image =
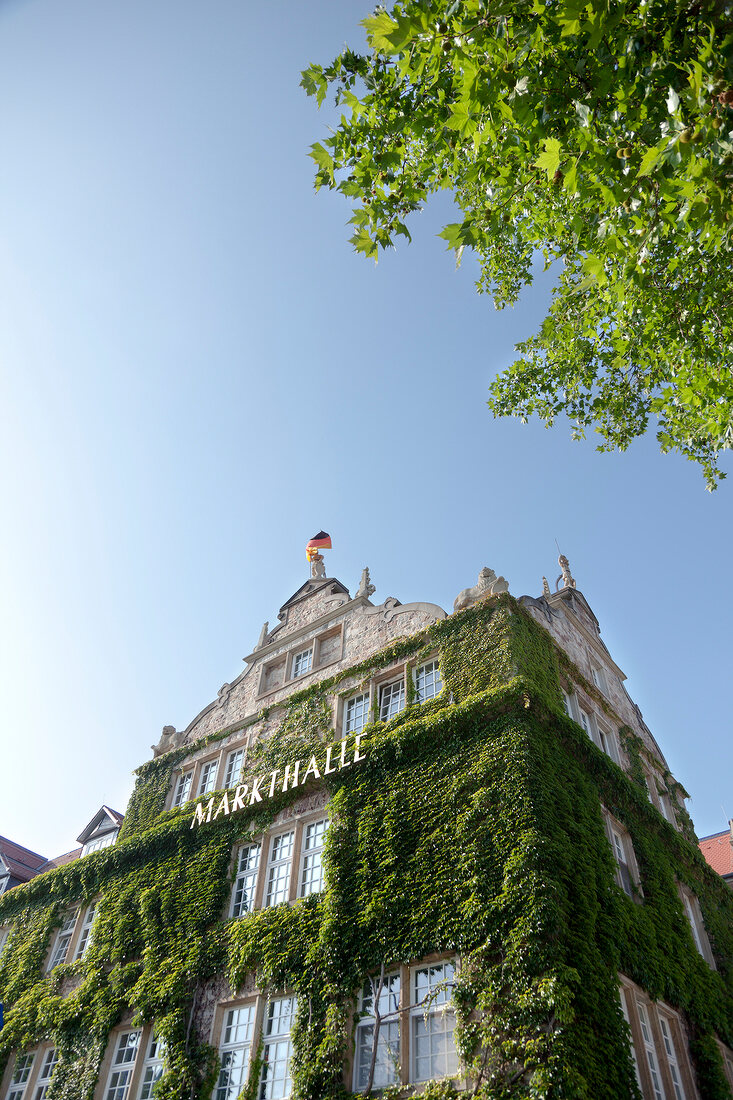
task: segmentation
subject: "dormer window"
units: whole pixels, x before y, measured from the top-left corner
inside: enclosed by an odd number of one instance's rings
[[[77,838],[82,847],[81,855],[83,856],[115,844],[123,818],[121,815],[105,806],[104,805]]]

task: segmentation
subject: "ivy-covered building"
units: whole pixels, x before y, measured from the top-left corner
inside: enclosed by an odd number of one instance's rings
[[[600,637],[599,624],[562,558],[557,590],[516,600],[490,569],[458,597],[452,614],[431,603],[375,602],[367,570],[353,599],[340,581],[315,574],[283,605],[273,630],[266,623],[242,674],[181,731],[166,726],[152,757],[138,769],[136,788],[115,841],[15,887],[0,897],[0,996],[5,1008],[0,1040],[0,1100],[236,1100],[342,1100],[352,1093],[448,1098],[465,1090],[481,1100],[521,1097],[670,1100],[725,1100],[733,1084],[733,894],[700,855],[680,788]]]

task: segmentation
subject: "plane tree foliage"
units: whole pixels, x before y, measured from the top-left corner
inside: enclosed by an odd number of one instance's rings
[[[478,289],[491,295],[498,309],[514,302],[531,279],[538,253],[559,269],[551,305],[537,333],[517,346],[518,359],[491,383],[489,404],[495,415],[540,416],[549,426],[560,413],[570,417],[575,433],[598,432],[601,450],[624,449],[653,424],[662,451],[677,451],[699,464],[710,489],[724,476],[717,462],[733,442],[732,308],[731,286],[733,169],[733,4],[717,0],[403,0],[364,19],[367,42],[362,54],[347,48],[328,66],[314,64],[303,73],[302,85],[321,104],[331,90],[343,111],[330,136],[312,147],[317,185],[337,190],[353,203],[353,246],[370,258],[409,234],[408,221],[435,191],[452,191],[460,218],[440,233],[459,260],[466,247],[476,255],[480,269]]]

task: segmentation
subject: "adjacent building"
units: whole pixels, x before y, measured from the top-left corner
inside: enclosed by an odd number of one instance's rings
[[[624,688],[624,674],[604,645],[597,619],[561,557],[561,577],[536,597],[512,598],[505,580],[486,567],[448,612],[433,603],[376,602],[367,569],[355,593],[314,563],[311,577],[282,605],[273,629],[266,623],[242,673],[180,731],[167,725],[139,777],[124,819],[104,806],[80,837],[80,857],[29,879],[0,898],[0,980],[6,1020],[0,1035],[0,1100],[148,1100],[152,1096],[225,1100],[322,1100],[374,1093],[447,1099],[464,1091],[478,1098],[561,1097],[723,1100],[733,1088],[733,896],[699,852],[679,783],[670,773],[660,746]]]
[[[729,885],[733,887],[733,820],[731,820],[727,830],[701,838],[699,842],[700,850],[708,863]]]

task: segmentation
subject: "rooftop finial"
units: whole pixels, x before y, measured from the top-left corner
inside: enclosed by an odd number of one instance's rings
[[[562,588],[576,588],[576,583],[571,573],[568,560],[566,556],[560,553],[558,560],[561,570],[561,576],[556,579],[556,591],[560,590],[560,580],[564,582]]]
[[[543,596],[548,597],[552,594],[546,577],[544,576],[542,577],[543,587]]]
[[[376,591],[375,587],[371,582],[370,575],[368,567],[365,567],[362,572],[360,584],[356,594],[356,597],[364,596],[368,598]]]

